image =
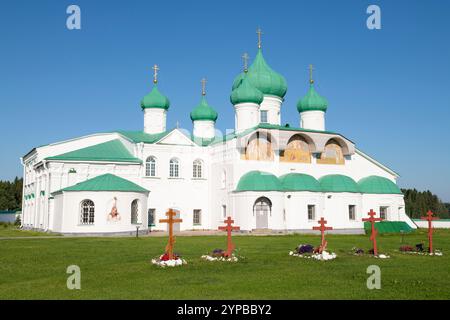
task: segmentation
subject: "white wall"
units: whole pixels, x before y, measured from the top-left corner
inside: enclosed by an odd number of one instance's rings
[[[306,129],[314,130],[325,131],[325,112],[321,111],[307,111],[300,113],[300,127]]]
[[[141,226],[140,230],[147,229],[147,193],[127,192],[92,192],[86,191],[84,192],[65,192],[55,196],[55,219],[53,231],[64,233],[96,233],[119,232],[131,232],[136,231],[136,225],[131,223],[131,204],[133,200],[139,199],[139,219],[138,221]],[[86,199],[92,200],[95,205],[95,222],[91,225],[80,223],[81,213],[80,208],[81,202]],[[120,221],[108,221],[108,215],[111,211],[114,196],[117,198],[117,208],[121,217]]]
[[[144,132],[149,134],[153,134],[160,133],[166,131],[167,110],[160,108],[147,108],[143,110],[144,114]]]
[[[442,228],[446,229],[450,228],[450,220],[446,219],[448,220],[433,220],[432,225],[433,228],[438,228],[436,229]],[[419,228],[423,228],[428,229],[428,221],[414,219],[413,221]]]

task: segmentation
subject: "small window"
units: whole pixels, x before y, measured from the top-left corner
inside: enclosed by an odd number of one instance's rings
[[[156,209],[152,208],[148,209],[148,226],[154,226],[155,224],[155,215]]]
[[[308,220],[313,221],[311,220],[315,220],[315,205],[308,205],[307,210],[308,208]]]
[[[146,159],[145,174],[148,177],[155,177],[156,175],[156,159],[153,157],[149,157]]]
[[[193,178],[202,178],[202,161],[200,160],[195,160],[193,163]]]
[[[199,209],[195,209],[193,212],[193,224],[196,225],[201,225],[201,210]]]
[[[349,220],[350,220],[354,221],[356,218],[356,206],[354,205],[349,205]]]
[[[268,123],[268,112],[267,110],[263,110],[261,111],[260,112],[260,116],[261,120],[260,118],[261,121],[259,122],[264,123]]]
[[[133,200],[131,204],[131,224],[138,224],[139,218],[139,200],[135,199],[137,200]]]
[[[390,207],[383,206],[381,207],[380,208],[380,218],[385,219],[387,219],[388,209]]]
[[[226,218],[227,216],[227,209],[226,205],[222,205],[222,214],[223,218]]]
[[[179,161],[176,159],[171,159],[170,161],[169,176],[172,177],[179,177]]]
[[[83,200],[81,203],[81,212],[80,223],[83,224],[94,224],[95,210],[95,206],[93,201],[89,200]]]

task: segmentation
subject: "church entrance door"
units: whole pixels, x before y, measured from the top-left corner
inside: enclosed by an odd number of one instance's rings
[[[260,197],[262,198],[257,199],[254,205],[254,213],[256,217],[256,229],[267,229],[268,227],[268,219],[270,212],[271,208],[271,204],[270,200],[264,197]]]

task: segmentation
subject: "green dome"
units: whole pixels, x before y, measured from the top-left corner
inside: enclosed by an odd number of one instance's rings
[[[170,102],[167,97],[166,97],[160,93],[156,85],[155,85],[150,93],[148,94],[142,99],[141,104],[142,109],[151,108],[158,108],[167,110],[170,106]]]
[[[401,190],[398,187],[395,183],[388,179],[383,177],[377,176],[370,176],[363,178],[358,182],[359,188],[362,193],[381,194],[402,194]]]
[[[319,183],[315,178],[311,176],[306,174],[294,173],[291,173],[284,175],[279,178],[282,185],[284,191],[307,191],[320,192],[322,191],[321,187]]]
[[[266,172],[258,171],[250,171],[241,177],[237,186],[236,191],[282,191],[282,187],[280,182],[276,176],[272,174]]]
[[[297,104],[297,108],[298,112],[313,111],[321,111],[326,112],[328,104],[328,102],[325,98],[320,96],[315,90],[313,84],[311,84],[308,92],[306,96],[299,100]]]
[[[251,85],[266,95],[273,95],[282,98],[285,96],[287,89],[287,85],[286,81],[283,76],[271,69],[264,59],[261,49],[259,49],[255,59],[251,66],[249,67],[247,75]],[[233,90],[237,88],[245,77],[245,73],[243,72],[236,77],[233,83]]]
[[[359,188],[357,183],[351,178],[344,175],[335,174],[331,175],[327,175],[320,178],[319,182],[323,191],[326,192],[349,192],[360,193]]]
[[[231,103],[234,105],[241,103],[252,103],[261,104],[264,98],[263,93],[259,90],[252,86],[250,82],[247,77],[242,78],[238,87],[232,91],[230,98]]]
[[[203,120],[216,121],[218,117],[218,113],[210,106],[208,104],[206,100],[205,96],[202,96],[202,100],[198,106],[194,108],[190,115],[192,121]]]

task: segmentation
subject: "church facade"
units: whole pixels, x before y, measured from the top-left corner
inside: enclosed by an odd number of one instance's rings
[[[357,148],[353,142],[341,134],[326,130],[325,117],[328,106],[327,99],[317,94],[311,74],[308,92],[298,101],[299,122],[295,126],[281,125],[281,111],[287,88],[286,80],[266,63],[259,44],[257,54],[252,64],[235,78],[230,98],[235,114],[235,131],[221,136],[215,128],[218,114],[207,102],[204,84],[199,105],[189,113],[194,126],[192,133],[179,128],[166,129],[166,119],[170,105],[169,100],[158,90],[156,65],[153,90],[141,100],[145,128],[139,131],[119,131],[98,133],[34,148],[22,158],[24,182],[22,224],[24,228],[71,234],[128,233],[139,229],[165,230],[166,226],[158,222],[170,207],[184,221],[175,227],[180,230],[211,230],[216,228],[230,215],[243,230],[305,231],[310,229],[323,216],[331,226],[344,232],[360,232],[364,229],[362,219],[371,208],[384,219],[407,222],[411,227],[415,226],[405,213],[404,197],[396,184],[397,174]]]

